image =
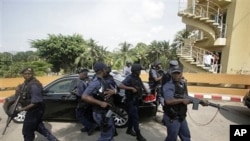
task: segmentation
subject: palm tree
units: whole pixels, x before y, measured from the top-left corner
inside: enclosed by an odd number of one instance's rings
[[[190,33],[185,29],[182,30],[177,32],[173,41],[172,45],[171,46],[175,48],[179,48],[183,46],[184,46],[185,39],[187,39],[187,37],[188,37]]]
[[[141,61],[140,62],[140,64],[142,64],[144,66],[148,66],[150,63],[148,57],[149,47],[144,43],[138,43],[134,49],[132,51],[137,60]]]
[[[159,57],[162,55],[163,51],[163,50],[160,43],[159,42],[154,40],[154,41],[151,42],[149,46],[150,48],[150,58],[152,58],[152,60],[150,61],[154,62],[155,60],[159,60]]]
[[[89,53],[89,48],[85,48],[84,52],[80,54],[81,55],[76,58],[74,63],[77,68],[81,67],[88,68],[92,65],[92,62],[90,62],[91,58],[90,54]]]
[[[119,44],[120,47],[121,45],[120,53],[122,60],[122,65],[124,66],[126,62],[126,61],[131,60],[129,61],[133,60],[131,58],[130,49],[132,46],[132,44],[128,43],[126,41],[124,42]]]

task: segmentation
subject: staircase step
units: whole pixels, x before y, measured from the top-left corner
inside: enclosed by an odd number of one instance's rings
[[[198,65],[200,63],[196,62],[192,61],[194,62],[190,62],[190,64]]]
[[[212,67],[204,67],[206,66],[202,67],[204,69],[209,71],[211,68]]]
[[[195,15],[189,13],[187,16],[188,17],[195,17]]]
[[[193,58],[189,55],[185,56],[185,55],[180,56],[185,59]]]
[[[219,26],[219,23],[214,22],[213,24],[212,22],[212,25],[217,26]]]
[[[199,67],[204,67],[206,65],[200,64],[195,65]]]
[[[198,19],[202,18],[202,16],[194,16],[193,19]]]
[[[200,18],[201,21],[208,20],[210,18],[204,17]]]
[[[215,23],[215,20],[211,20],[209,19],[205,21],[208,23]]]

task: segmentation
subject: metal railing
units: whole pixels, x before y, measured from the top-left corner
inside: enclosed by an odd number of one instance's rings
[[[186,7],[185,8],[184,4],[180,2],[184,0],[179,0],[179,13],[188,13],[197,17],[199,17],[204,18],[208,20],[215,21],[212,23],[216,23],[214,27],[220,32],[218,34],[217,32],[216,38],[225,38],[226,32],[226,25],[227,24],[223,23],[223,11],[224,11],[219,5],[214,2],[210,0],[207,0],[206,4],[192,3],[192,5],[188,7],[186,3]],[[218,25],[216,28],[216,24]]]
[[[216,64],[215,60],[213,59],[212,63],[210,67],[205,67],[205,62],[204,64],[205,58],[203,57],[207,54],[213,54],[214,56],[214,53],[210,51],[194,46],[193,46],[191,41],[190,40],[190,44],[188,44],[188,40],[185,45],[178,48],[176,53],[183,57],[193,58],[193,61],[189,62],[194,64],[198,67],[201,67],[212,73],[221,73],[222,68],[221,64]]]

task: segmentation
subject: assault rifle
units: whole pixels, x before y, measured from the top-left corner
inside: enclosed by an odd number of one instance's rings
[[[10,108],[10,115],[9,113],[8,118],[6,124],[6,125],[2,133],[2,135],[4,135],[10,123],[13,119],[18,113],[16,110],[17,107],[19,103],[21,97],[21,93],[17,93],[16,95],[17,97],[13,105],[14,106]],[[23,84],[21,90],[21,92],[23,92],[25,87],[25,84]]]
[[[104,131],[109,129],[109,127],[108,122],[111,117],[112,119],[112,115],[114,114],[118,116],[123,118],[124,114],[121,113],[120,109],[116,107],[117,106],[113,103],[113,99],[109,98],[110,99],[105,99],[104,97],[105,101],[106,102],[109,104],[107,113],[104,115],[102,116],[104,116],[104,120],[102,121],[101,126],[102,127]],[[104,94],[102,95],[104,96]]]
[[[198,110],[199,105],[200,103],[204,103],[204,101],[197,98],[186,95],[183,96],[183,95],[176,94],[175,97],[180,98],[186,98],[190,100],[193,104],[192,109],[194,110]],[[213,103],[211,102],[206,102],[209,104],[207,105],[215,108],[220,109],[227,111],[228,111],[228,109],[221,107],[220,104]]]

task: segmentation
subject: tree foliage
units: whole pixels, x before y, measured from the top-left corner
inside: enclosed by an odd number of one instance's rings
[[[45,60],[49,63],[53,65],[52,71],[59,72],[61,68],[62,69],[66,72],[71,72],[74,68],[74,63],[76,58],[85,51],[86,46],[86,42],[83,39],[81,35],[75,34],[71,36],[65,36],[61,34],[57,35],[52,34],[48,34],[48,39],[44,39],[32,40],[31,43],[31,47],[37,49],[40,57],[45,58]]]
[[[137,43],[135,46],[125,41],[117,45],[121,48],[113,52],[107,51],[107,48],[97,44],[97,42],[92,38],[88,40],[83,39],[81,35],[75,34],[71,36],[49,34],[47,39],[43,39],[31,40],[30,44],[32,48],[36,48],[37,51],[18,52],[15,54],[7,53],[9,52],[0,53],[0,76],[5,77],[17,77],[22,68],[28,66],[34,68],[36,75],[45,75],[48,71],[59,72],[62,68],[66,73],[70,73],[80,68],[85,68],[92,69],[93,64],[98,61],[102,61],[109,65],[114,69],[121,70],[125,65],[126,61],[134,62],[138,62],[146,68],[150,67],[150,64],[156,61],[161,61],[163,68],[167,69],[170,60],[174,59],[178,59],[176,53],[176,49],[184,44],[184,42],[189,33],[185,29],[177,32],[172,44],[170,45],[169,41],[159,41],[153,40],[150,44],[146,44],[142,42]]]

